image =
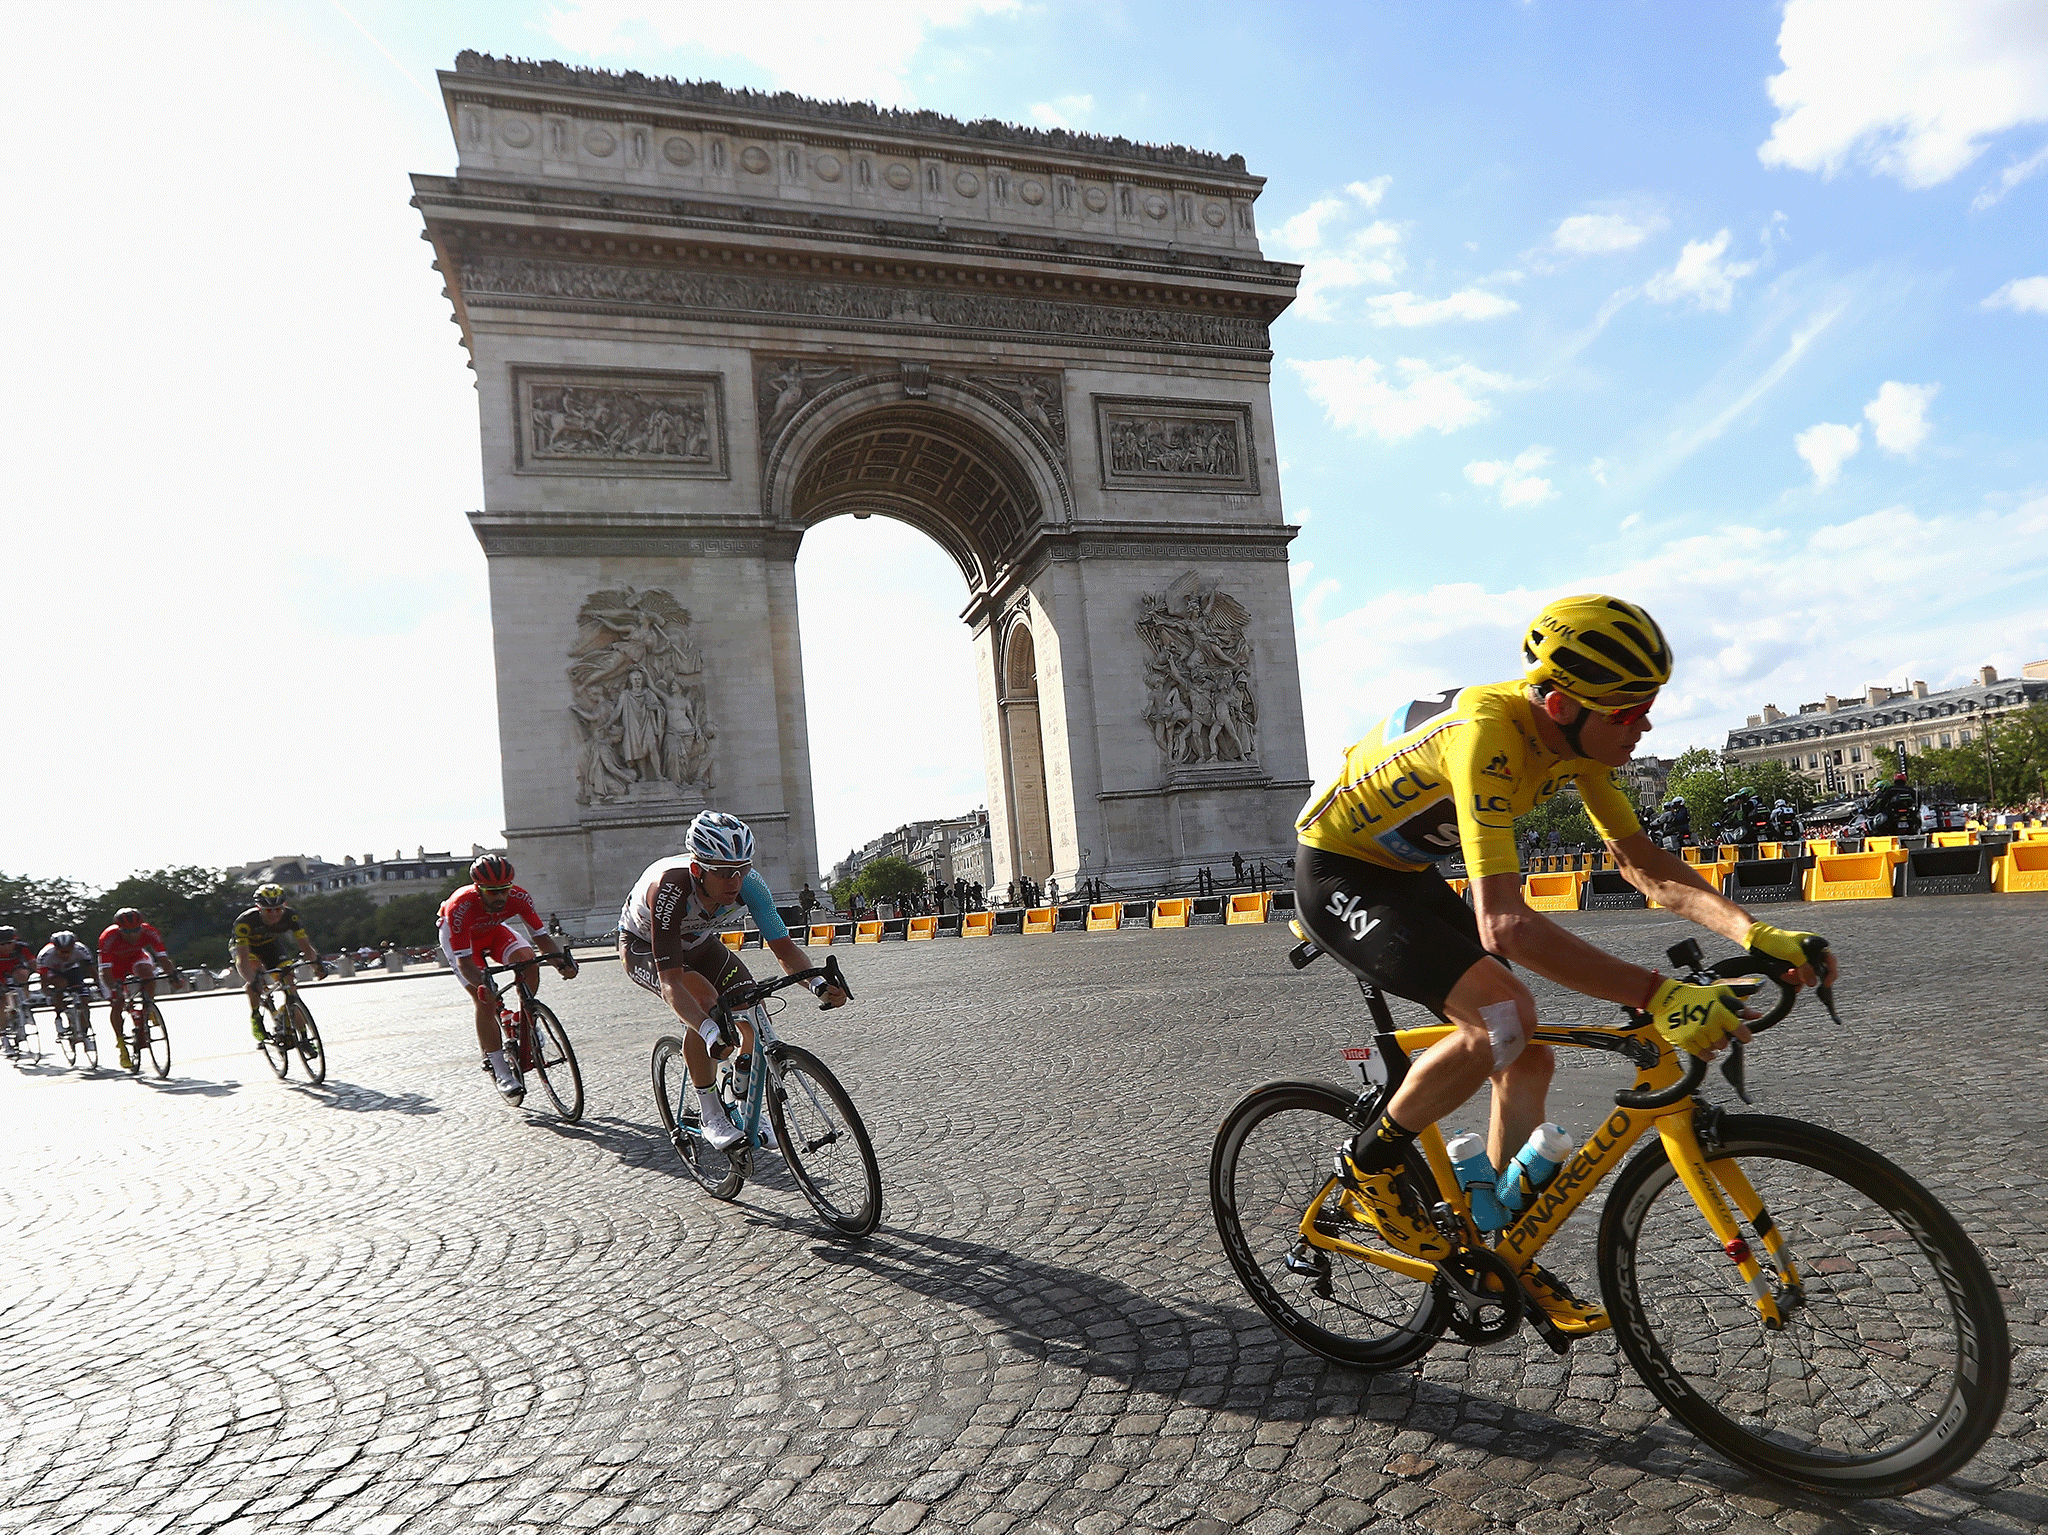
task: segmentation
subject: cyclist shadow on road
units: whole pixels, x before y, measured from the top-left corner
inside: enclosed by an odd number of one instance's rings
[[[322,1106],[354,1112],[391,1112],[416,1116],[441,1113],[443,1109],[436,1101],[419,1092],[388,1094],[376,1089],[343,1081],[330,1081],[322,1084],[288,1083],[289,1089],[296,1095],[310,1100]]]
[[[564,1140],[589,1144],[610,1153],[622,1164],[659,1173],[695,1186],[693,1174],[658,1123],[608,1115],[588,1115],[571,1124],[541,1112],[532,1116],[537,1126],[555,1133]],[[796,1188],[778,1151],[756,1151],[752,1171],[745,1186],[797,1194]],[[774,1222],[779,1212],[754,1207],[743,1195],[732,1202],[738,1207]],[[779,1223],[800,1229],[805,1222],[793,1216]]]

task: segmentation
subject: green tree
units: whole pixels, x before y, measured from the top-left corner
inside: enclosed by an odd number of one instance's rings
[[[1909,758],[1913,782],[1957,799],[2004,807],[2018,805],[2048,790],[2048,704],[2035,704],[2024,710],[1986,720],[1969,743],[1955,747],[1928,749]]]
[[[1533,833],[1547,848],[1550,833],[1555,832],[1561,846],[1577,848],[1593,848],[1600,842],[1576,787],[1569,786],[1516,821],[1514,831],[1518,845]]]
[[[841,912],[848,910],[851,899],[858,891],[858,880],[854,878],[840,880],[830,887],[830,895],[835,909]]]
[[[88,887],[63,879],[38,879],[0,874],[0,924],[15,926],[22,942],[41,946],[53,932],[69,929],[82,932],[87,924],[84,915],[93,897]]]
[[[134,907],[162,934],[169,953],[179,965],[219,968],[227,959],[235,917],[250,903],[253,888],[221,871],[195,866],[176,866],[130,875],[110,889],[92,898],[81,913],[80,935],[94,941],[123,907]]]
[[[888,899],[923,889],[926,883],[923,872],[903,858],[891,855],[874,859],[863,868],[856,883],[856,888],[861,895],[870,900]]]

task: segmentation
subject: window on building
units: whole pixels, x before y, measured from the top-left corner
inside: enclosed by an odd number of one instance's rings
[[[1809,769],[1816,769],[1819,765],[1818,754],[1808,753],[1806,764]]]
[[[1930,737],[1922,735],[1919,739],[1919,745],[1922,750],[1931,749],[1932,741]]]
[[[1964,745],[1970,744],[1973,738],[1973,732],[1967,729],[1960,732],[1960,743]]]
[[[1866,788],[1866,777],[1864,773],[1859,772],[1854,775],[1853,783],[1855,792],[1860,793],[1864,792]]]
[[[1943,731],[1940,735],[1940,744],[1943,749],[1950,748],[1952,744],[1952,733]]]
[[[1862,748],[1853,745],[1849,750],[1849,760],[1852,764],[1857,763],[1862,761]]]

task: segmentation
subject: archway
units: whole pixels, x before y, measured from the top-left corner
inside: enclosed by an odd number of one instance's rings
[[[486,503],[470,519],[489,563],[507,828],[523,882],[551,908],[608,927],[625,881],[711,803],[755,824],[762,872],[780,894],[820,877],[794,563],[807,532],[828,518],[886,515],[921,530],[947,551],[967,587],[996,889],[1018,874],[1144,891],[1239,854],[1284,859],[1309,785],[1270,408],[1270,322],[1291,302],[1300,270],[1261,254],[1251,211],[1262,184],[1236,157],[777,97],[466,54],[440,78],[460,156],[457,175],[415,177],[415,193],[478,383]],[[1203,717],[1233,721],[1224,734],[1181,728]],[[882,672],[900,678],[915,657],[889,657]]]

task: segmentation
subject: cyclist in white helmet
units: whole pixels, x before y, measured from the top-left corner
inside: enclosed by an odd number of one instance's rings
[[[791,939],[764,880],[753,870],[754,838],[749,826],[730,814],[708,810],[695,817],[685,837],[686,852],[655,861],[635,879],[620,913],[619,947],[628,976],[637,984],[659,995],[688,1027],[684,1037],[686,1062],[699,1098],[704,1134],[720,1150],[737,1143],[743,1133],[729,1121],[715,1088],[715,1068],[709,1046],[717,1042],[716,1030],[706,1031],[707,1010],[723,992],[753,979],[745,964],[719,938],[720,931],[732,927],[743,908],[752,915],[763,943],[789,975],[812,967],[806,951]],[[808,985],[831,1008],[847,1002],[846,992],[815,977]],[[752,1026],[741,1022],[742,1050],[752,1050]]]

